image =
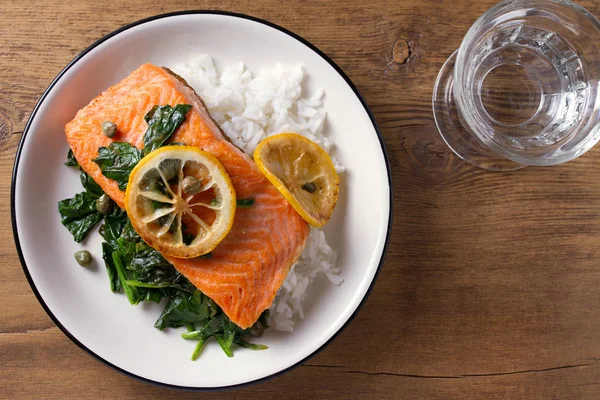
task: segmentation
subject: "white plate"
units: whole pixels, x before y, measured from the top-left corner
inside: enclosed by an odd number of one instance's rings
[[[39,101],[26,127],[15,161],[11,196],[14,237],[24,270],[33,290],[49,315],[68,337],[93,356],[111,367],[136,378],[174,387],[202,389],[233,386],[258,381],[278,374],[303,362],[333,339],[355,314],[371,289],[382,262],[391,227],[391,207],[390,172],[382,139],[373,117],[351,81],[331,60],[303,39],[273,24],[246,16],[217,12],[185,12],[158,16],[129,25],[99,40],[72,61],[55,79]],[[154,304],[129,305],[125,296],[111,293],[101,257],[101,238],[94,232],[83,244],[99,262],[90,270],[74,264],[73,253],[82,248],[60,223],[56,202],[81,191],[78,174],[64,166],[67,150],[64,127],[77,111],[105,89],[121,80],[142,63],[172,66],[197,53],[209,54],[219,65],[242,60],[251,70],[278,62],[302,65],[308,77],[305,88],[309,92],[322,87],[326,93],[327,129],[337,146],[335,154],[348,170],[341,182],[340,201],[326,230],[331,245],[337,250],[344,283],[339,287],[323,282],[312,287],[305,309],[305,317],[291,334],[269,331],[258,341],[270,347],[264,351],[237,350],[233,358],[227,358],[213,340],[207,345],[198,361],[189,361],[194,344],[179,337],[181,330],[159,331],[152,326],[162,308]]]

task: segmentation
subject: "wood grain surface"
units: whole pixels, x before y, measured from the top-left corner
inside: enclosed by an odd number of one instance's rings
[[[477,17],[494,4],[494,0],[289,1],[271,0],[209,2],[188,0],[165,1],[115,0],[109,6],[100,1],[66,0],[24,1],[4,0],[0,2],[0,282],[0,398],[201,398],[234,399],[296,398],[393,399],[600,399],[600,146],[570,163],[548,168],[527,168],[513,173],[492,173],[474,168],[453,156],[437,135],[430,103],[434,80],[445,59],[456,49],[467,29]],[[13,160],[24,126],[35,104],[55,75],[77,54],[100,37],[134,20],[169,11],[214,8],[240,12],[266,19],[298,33],[329,55],[353,80],[370,105],[383,132],[393,172],[395,216],[388,256],[374,291],[354,322],[326,349],[304,365],[276,379],[239,390],[207,394],[166,390],[120,375],[91,358],[59,331],[39,305],[23,274],[13,242],[10,219],[10,184]],[[581,0],[581,4],[600,17],[600,2]]]

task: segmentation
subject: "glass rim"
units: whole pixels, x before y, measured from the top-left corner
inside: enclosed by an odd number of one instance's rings
[[[542,9],[547,8],[551,4],[555,4],[567,7],[577,12],[588,19],[597,29],[600,34],[600,20],[582,6],[570,0],[504,0],[490,8],[480,16],[477,19],[470,27],[464,37],[458,49],[456,64],[463,65],[467,56],[465,50],[471,43],[477,39],[477,33],[489,17],[499,12],[504,8],[510,6],[520,6],[524,9],[527,5],[535,3],[539,4]],[[455,71],[455,80],[457,75]]]
[[[470,110],[470,103],[466,100],[467,96],[462,89],[466,86],[463,74],[470,58],[470,48],[485,30],[485,24],[498,16],[534,7],[539,10],[546,10],[556,14],[556,5],[574,11],[592,24],[596,31],[600,41],[600,21],[592,14],[582,6],[569,0],[505,0],[490,8],[473,23],[465,35],[457,51],[456,62],[454,69],[454,98],[459,113],[465,118],[465,113],[461,110]],[[554,155],[550,158],[529,157],[523,152],[516,152],[506,149],[504,145],[487,132],[483,132],[473,128],[471,125],[478,125],[474,118],[467,116],[464,122],[465,127],[470,130],[477,139],[501,155],[516,162],[531,165],[551,165],[565,162],[577,157],[590,149],[600,138],[597,126],[590,126],[590,120],[574,128],[578,131],[587,130],[586,136],[581,141],[577,147],[561,154]],[[597,96],[593,103],[599,102]]]

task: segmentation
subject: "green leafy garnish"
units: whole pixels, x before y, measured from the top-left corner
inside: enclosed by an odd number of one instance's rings
[[[236,204],[238,208],[249,208],[253,206],[255,202],[255,199],[251,198],[247,198],[249,199],[238,199]],[[211,200],[211,204],[212,206],[212,202]]]
[[[145,275],[144,279],[148,280],[150,272],[157,268],[168,268],[176,272],[176,271],[166,259],[156,250],[143,242],[136,243],[135,252],[131,262],[130,269],[137,271]],[[156,282],[155,278],[152,282]],[[172,280],[172,278],[167,280]]]
[[[115,292],[119,292],[122,288],[120,279],[119,278],[116,267],[113,260],[112,255],[114,250],[109,243],[104,242],[102,245],[103,254],[102,257],[105,262],[106,269],[108,274],[111,291]]]
[[[67,156],[67,160],[65,163],[65,165],[73,167],[75,167],[79,166],[79,165],[72,151],[72,149],[69,149],[68,152]]]
[[[58,210],[61,216],[61,222],[69,231],[73,236],[75,241],[79,243],[82,242],[94,226],[101,220],[103,216],[96,208],[96,197],[88,192],[84,191],[75,195],[73,198],[63,200],[58,202]]]
[[[160,302],[163,298],[169,301],[155,324],[156,328],[162,330],[169,328],[187,327],[188,332],[182,335],[185,339],[198,341],[192,355],[192,360],[197,358],[208,339],[214,337],[226,354],[232,357],[234,345],[254,350],[263,350],[266,346],[247,342],[241,338],[249,334],[260,335],[267,325],[266,320],[268,312],[263,313],[253,327],[245,330],[234,324],[217,305],[214,301],[202,293],[181,274],[157,251],[143,242],[134,230],[125,212],[118,207],[105,217],[105,222],[100,228],[100,233],[105,240],[102,244],[103,257],[109,279],[110,289],[114,292],[124,292],[129,302],[134,305],[144,301]],[[86,229],[85,235],[103,216],[95,210],[95,197],[86,191],[59,203],[59,208],[66,221],[79,221],[78,217],[88,218],[89,214],[98,219]],[[201,258],[211,258],[210,253]]]
[[[125,214],[126,220],[124,227],[122,231],[122,236],[126,239],[124,240],[135,242],[139,242],[142,240],[141,238],[134,229],[129,219]]]
[[[181,292],[172,297],[155,324],[155,327],[161,331],[168,327],[175,328],[201,322],[215,316],[218,307],[211,299],[204,295],[199,290],[195,290],[191,293]]]
[[[100,147],[98,150],[98,157],[92,160],[99,166],[104,176],[117,182],[120,190],[124,191],[127,185],[130,173],[142,157],[142,151],[129,143],[125,142],[113,142],[107,147]]]
[[[117,239],[122,236],[126,223],[129,221],[124,211],[117,207],[111,214],[110,214],[105,217],[105,223],[100,227],[99,232],[106,242],[115,250],[118,246]]]
[[[232,344],[236,344],[242,347],[254,350],[263,350],[268,348],[264,345],[250,343],[243,340],[241,338],[253,329],[251,328],[244,330],[230,321],[225,314],[221,312],[211,319],[204,321],[200,324],[196,323],[197,330],[185,332],[181,335],[184,339],[193,340],[198,340],[199,342],[192,356],[193,361],[196,358],[203,345],[210,337],[214,336],[222,349],[228,357],[233,357]],[[266,320],[268,317],[268,311],[265,311],[254,325],[260,324],[266,326]]]
[[[127,284],[127,274],[123,262],[122,255],[122,251],[113,251],[112,256],[113,264],[117,272],[118,277],[121,285],[130,303],[130,304],[134,305],[139,303],[141,299],[140,299],[136,288],[132,286]]]
[[[144,117],[149,126],[144,136],[144,156],[160,147],[167,141],[179,126],[183,123],[186,115],[192,106],[187,104],[179,104],[174,107],[169,105],[159,106],[154,106]]]
[[[89,194],[97,198],[98,198],[104,194],[103,190],[101,188],[88,174],[81,170],[80,175],[80,180],[82,185],[86,190]]]
[[[103,216],[96,208],[96,200],[105,193],[100,187],[92,178],[82,170],[80,172],[80,181],[85,190],[72,198],[63,200],[58,203],[58,209],[61,216],[61,222],[73,235],[75,242],[82,242],[94,226],[101,220]],[[72,150],[68,151],[66,166],[78,167],[79,165],[73,155]]]
[[[242,347],[252,350],[263,350],[268,349],[268,346],[260,344],[256,344],[247,342],[240,339],[241,340],[236,341],[236,344],[240,345]]]
[[[102,245],[103,255],[108,276],[109,276],[110,287],[113,292],[117,292],[121,290],[122,286],[112,256],[113,252],[119,247],[117,240],[121,237],[126,223],[128,220],[124,211],[115,206],[115,210],[104,218],[104,224],[100,227],[99,232],[105,241]]]
[[[61,216],[61,222],[72,234],[76,242],[82,242],[91,230],[104,216],[96,209],[96,200],[104,193],[100,187],[91,177],[81,170],[80,175],[80,181],[85,190],[72,198],[63,200],[58,203],[58,209]],[[74,157],[72,150],[68,150],[66,166],[78,167],[79,165]]]
[[[185,339],[198,341],[191,359],[196,359],[208,339],[214,337],[228,356],[232,356],[234,345],[262,351],[266,346],[249,343],[241,338],[249,334],[260,335],[267,325],[265,312],[252,328],[244,330],[235,325],[211,299],[202,293],[182,275],[157,251],[142,241],[132,228],[131,223],[123,211],[120,215],[114,213],[106,216],[105,223],[99,230],[106,241],[103,245],[103,253],[112,291],[123,290],[131,304],[137,304],[143,301],[158,302],[165,297],[169,301],[155,324],[156,328],[162,330],[169,328],[187,327],[188,332],[182,335]],[[207,258],[211,256],[210,252],[202,258]]]

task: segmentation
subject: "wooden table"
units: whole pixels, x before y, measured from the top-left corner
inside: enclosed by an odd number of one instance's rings
[[[76,55],[99,37],[137,19],[174,10],[219,8],[264,18],[298,33],[323,50],[350,76],[371,106],[385,138],[393,171],[395,206],[393,234],[386,261],[374,291],[356,319],[334,343],[304,365],[276,379],[233,392],[212,393],[209,398],[263,399],[268,398],[382,398],[471,399],[600,398],[600,146],[569,164],[548,168],[528,168],[514,173],[491,173],[475,168],[453,156],[439,138],[433,120],[430,99],[437,72],[476,17],[494,4],[494,0],[417,0],[321,2],[283,2],[279,0],[235,1],[116,1],[107,8],[98,1],[50,0],[34,2],[3,0],[0,5],[0,215],[0,398],[194,398],[210,396],[163,389],[124,377],[89,357],[61,333],[38,304],[23,274],[12,240],[9,204],[12,161],[25,124],[34,105],[55,75]],[[600,2],[583,0],[581,4],[600,17]]]

